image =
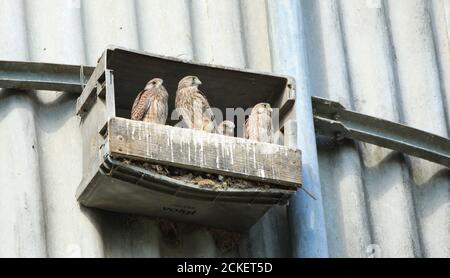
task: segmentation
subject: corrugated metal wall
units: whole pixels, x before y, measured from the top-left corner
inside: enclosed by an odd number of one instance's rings
[[[450,1],[446,0],[318,0],[239,0],[95,0],[0,0],[0,60],[22,60],[93,65],[106,45],[111,44],[205,62],[267,71],[288,68],[291,63],[306,65],[301,74],[309,85],[306,90],[301,83],[297,94],[312,94],[336,99],[350,108],[369,114],[401,122],[448,137],[449,128],[450,72]],[[286,211],[282,208],[275,208],[242,239],[238,250],[226,252],[216,246],[214,236],[205,229],[183,229],[178,246],[168,243],[160,232],[157,221],[148,218],[104,212],[80,207],[73,196],[81,177],[81,144],[78,119],[74,116],[75,96],[57,92],[23,92],[0,89],[0,256],[27,257],[129,257],[290,256],[292,250]],[[450,257],[450,175],[448,170],[434,164],[366,144],[345,143],[340,145],[324,140],[318,140],[318,147],[324,211],[329,255],[333,257],[401,256]],[[293,40],[299,40],[307,61],[300,63],[278,53]],[[303,27],[286,40],[275,40],[282,26],[291,31],[297,25]],[[279,14],[289,11],[284,19]]]
[[[449,130],[448,100],[450,95],[449,71],[450,67],[449,15],[450,1],[402,0],[378,1],[342,0],[338,1],[305,1],[304,17],[307,22],[308,47],[311,83],[315,94],[337,100],[348,107],[367,114],[400,122],[447,137]],[[345,143],[339,146],[323,140],[319,144],[319,157],[330,257],[364,257],[368,255],[388,257],[450,257],[450,177],[448,169],[419,159],[406,157],[398,153],[368,144]]]

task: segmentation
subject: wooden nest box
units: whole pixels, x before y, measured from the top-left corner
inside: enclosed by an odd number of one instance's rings
[[[118,212],[139,214],[237,231],[248,230],[272,205],[284,205],[301,185],[301,163],[300,150],[285,145],[295,145],[296,135],[294,112],[295,93],[293,78],[197,63],[114,47],[109,47],[100,58],[97,66],[77,102],[77,113],[80,117],[83,142],[83,178],[77,191],[77,199],[82,205]],[[270,103],[272,107],[280,108],[280,132],[286,135],[276,144],[270,144],[175,127],[171,121],[164,125],[153,124],[130,120],[130,110],[135,97],[150,79],[157,77],[162,78],[169,93],[169,117],[174,108],[175,91],[179,80],[186,75],[197,75],[203,83],[201,87],[212,106],[221,109],[224,114],[227,107],[249,108],[260,102]],[[215,180],[217,186],[206,183],[201,183],[205,181]]]

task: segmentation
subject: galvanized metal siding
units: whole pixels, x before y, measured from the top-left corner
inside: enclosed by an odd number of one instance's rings
[[[45,241],[45,229],[41,223],[44,216],[40,180],[39,157],[37,150],[36,111],[33,99],[26,96],[3,90],[0,93],[0,157],[1,161],[0,174],[0,193],[4,198],[1,203],[0,216],[2,223],[0,227],[0,234],[3,244],[0,245],[0,256],[46,256]],[[23,10],[23,3],[19,1],[2,1],[0,11],[2,19],[1,30],[1,44],[0,59],[28,60],[28,53],[26,27],[23,21],[25,17]]]
[[[81,144],[78,119],[74,115],[75,96],[56,92],[37,92],[33,94],[22,92],[1,90],[1,118],[1,171],[0,190],[4,199],[0,209],[1,220],[0,233],[3,243],[0,247],[0,256],[49,257],[115,257],[119,256],[134,257],[186,256],[190,257],[237,256],[237,251],[224,254],[216,248],[213,236],[203,228],[181,234],[181,246],[172,246],[163,240],[156,221],[145,217],[128,216],[82,208],[75,200],[74,194],[81,177]],[[54,0],[32,1],[0,0],[0,12],[2,16],[0,58],[7,60],[23,60],[94,65],[106,45],[113,44],[184,58],[194,58],[200,61],[242,67],[247,67],[247,56],[255,68],[270,70],[270,56],[266,22],[264,1],[241,2],[237,1],[100,1]],[[251,256],[288,256],[288,244],[268,243],[268,238],[261,236],[260,228],[269,229],[265,234],[276,234],[282,228],[281,238],[286,242],[287,224],[277,225],[276,230],[271,228],[274,224],[260,224],[242,246],[241,254]],[[244,39],[244,27],[250,38]],[[258,9],[258,15],[252,13],[251,9]]]
[[[350,108],[372,115],[403,123],[448,137],[448,80],[449,54],[448,19],[444,12],[449,6],[449,1],[434,0],[374,1],[343,0],[339,1],[306,1],[309,7],[303,11],[310,37],[308,41],[309,64],[311,68],[311,82],[315,88],[315,94],[337,100]],[[321,139],[319,146],[320,165],[330,257],[363,257],[372,256],[395,257],[450,257],[450,218],[449,171],[441,166],[415,158],[409,158],[395,152],[367,144],[356,144],[349,142],[339,145]]]
[[[304,147],[310,189],[323,197],[318,203],[298,195],[289,211],[292,234],[288,231],[287,210],[274,208],[242,240],[238,251],[224,253],[216,247],[213,235],[205,229],[185,230],[181,235],[181,244],[175,247],[165,241],[155,220],[88,209],[79,206],[73,195],[81,177],[81,144],[78,119],[74,116],[75,96],[57,92],[23,92],[0,89],[0,220],[0,256],[27,257],[141,257],[278,256],[329,256],[336,257],[399,256],[450,257],[450,175],[448,170],[434,164],[366,144],[345,143],[337,145],[328,140],[318,140],[321,191],[315,151],[311,126],[310,105],[304,101],[296,107],[299,118],[300,146]],[[309,93],[335,99],[355,110],[401,122],[445,136],[449,135],[450,67],[449,41],[450,31],[450,0],[302,0],[95,0],[0,0],[0,59],[40,61],[94,65],[103,49],[111,44],[205,62],[293,74],[297,78],[299,99],[306,100]]]

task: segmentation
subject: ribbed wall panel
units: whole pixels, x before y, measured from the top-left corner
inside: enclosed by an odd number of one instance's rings
[[[41,173],[41,187],[44,202],[47,252],[49,257],[96,257],[103,256],[103,249],[101,239],[96,221],[92,218],[94,213],[86,209],[82,209],[73,197],[82,175],[81,139],[79,129],[79,119],[75,115],[75,106],[76,96],[59,92],[50,92],[40,91],[34,93],[37,97],[35,104],[39,107],[37,112],[37,119],[39,164]],[[81,15],[79,7],[71,5],[73,1],[61,1],[55,0],[33,1],[27,0],[25,4],[25,14],[27,25],[30,60],[74,64],[85,64],[85,59]]]
[[[0,195],[2,199],[0,203],[0,236],[2,243],[0,247],[0,257],[43,257],[47,256],[46,248],[44,204],[41,187],[41,173],[39,165],[39,144],[36,125],[37,117],[34,102],[36,98],[31,94],[14,90],[0,90]],[[23,1],[2,1],[0,3],[0,17],[3,21],[0,25],[0,60],[28,60],[28,38]]]
[[[444,136],[448,136],[448,127],[445,120],[437,59],[431,23],[430,1],[389,1],[389,15],[391,19],[393,46],[396,50],[398,79],[402,113],[407,124]],[[448,169],[413,157],[410,162],[411,181],[417,206],[416,211],[422,236],[423,254],[428,257],[447,256],[450,252],[450,192],[449,188],[450,184]],[[441,226],[443,229],[434,229]],[[408,18],[404,14],[409,14]]]
[[[0,221],[0,257],[231,257],[242,256],[255,257],[319,256],[328,253],[332,257],[450,257],[450,172],[441,166],[368,144],[351,142],[336,143],[322,137],[317,141],[319,172],[315,171],[315,151],[304,150],[308,179],[316,184],[320,175],[321,188],[309,188],[322,194],[321,203],[310,202],[302,191],[292,203],[288,214],[285,208],[275,207],[244,236],[235,250],[221,250],[216,243],[222,239],[205,228],[178,226],[175,239],[161,232],[158,220],[145,217],[119,214],[80,207],[73,196],[81,178],[81,142],[78,119],[74,114],[76,96],[59,92],[0,90]],[[349,108],[371,115],[397,121],[448,137],[449,133],[450,81],[450,0],[301,0],[110,0],[0,0],[0,59],[95,65],[102,51],[110,44],[181,58],[222,65],[294,74],[297,78],[298,101],[306,101],[308,93],[337,100]],[[297,105],[299,121],[300,146],[314,146],[308,102]],[[320,223],[322,206],[326,230],[325,251],[320,249]],[[309,208],[317,214],[300,219]]]
[[[322,1],[308,1],[309,7],[304,12],[309,34],[313,34],[308,44],[309,62],[316,95],[338,100],[349,108],[371,115],[405,123],[447,137],[448,133],[446,70],[448,66],[448,35],[443,1]],[[449,171],[438,165],[368,144],[345,142],[337,145],[329,140],[319,140],[319,147],[322,187],[325,197],[325,210],[330,256],[345,257],[349,256],[406,257],[450,257],[448,248],[449,222]],[[443,55],[443,46],[447,52]]]

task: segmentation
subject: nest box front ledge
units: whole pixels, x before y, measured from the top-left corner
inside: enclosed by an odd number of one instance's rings
[[[147,162],[156,165],[170,166],[192,171],[220,175],[263,183],[267,183],[270,187],[296,190],[301,184],[301,154],[300,150],[280,145],[257,142],[235,137],[231,137],[194,130],[137,121],[117,117],[109,119],[107,140],[109,154],[114,158],[126,158],[135,161]]]

